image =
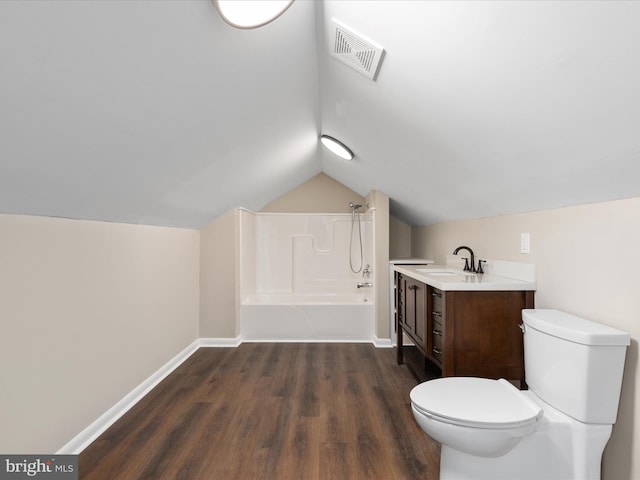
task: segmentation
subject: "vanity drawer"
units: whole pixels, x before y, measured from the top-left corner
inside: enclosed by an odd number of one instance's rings
[[[443,313],[444,297],[444,293],[440,290],[435,288],[431,288],[432,310],[436,312]]]
[[[432,287],[430,288],[431,296],[431,302],[429,315],[430,317],[430,343],[429,354],[441,367],[443,359],[444,339],[443,340],[444,328],[443,329],[445,312],[444,311],[445,302],[444,301],[444,292],[438,289]]]
[[[441,323],[437,321],[435,316],[432,325],[431,338],[432,340],[431,345],[432,347],[430,352],[433,357],[441,363],[442,363],[443,349],[444,349],[443,334],[444,331]]]

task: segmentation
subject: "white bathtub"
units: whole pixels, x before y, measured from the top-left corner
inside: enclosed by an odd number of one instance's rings
[[[240,333],[243,341],[306,342],[372,342],[374,338],[374,307],[371,290],[366,292],[351,294],[320,294],[308,295],[278,294],[257,294],[248,296],[240,305]]]

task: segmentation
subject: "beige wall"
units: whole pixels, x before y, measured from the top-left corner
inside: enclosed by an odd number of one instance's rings
[[[367,196],[365,201],[371,208],[375,208],[375,229],[374,233],[375,257],[374,276],[373,280],[375,291],[375,319],[376,325],[375,334],[378,339],[389,339],[390,335],[389,290],[389,197],[381,191],[372,190]]]
[[[411,226],[392,216],[389,216],[389,258],[396,258],[411,257],[411,242],[412,230]]]
[[[267,205],[261,211],[266,212],[309,213],[350,213],[349,202],[364,204],[364,198],[325,174],[320,173]]]
[[[612,437],[606,449],[603,464],[603,480],[640,479],[640,370],[638,366],[638,340],[640,336],[640,276],[637,271],[640,264],[640,198],[528,213],[447,223],[412,229],[412,255],[428,257],[442,263],[457,245],[467,245],[474,249],[477,258],[503,259],[535,264],[537,275],[536,307],[541,308],[553,308],[562,310],[630,332],[633,342],[627,353],[620,409]],[[520,254],[520,235],[523,231],[531,234],[531,255]]]
[[[201,232],[200,253],[201,251],[200,288],[200,337],[211,338],[235,338],[238,333],[237,323],[238,313],[237,288],[239,271],[237,257],[239,248],[238,227],[238,210],[234,209],[226,213],[204,228]]]
[[[54,453],[198,337],[198,257],[199,231],[192,230],[68,220],[26,216],[0,215],[0,424],[0,453]]]

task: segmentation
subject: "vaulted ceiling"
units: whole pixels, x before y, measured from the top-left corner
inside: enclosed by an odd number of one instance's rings
[[[392,214],[413,225],[640,196],[640,2],[596,1],[321,1],[298,0],[275,22],[254,30],[238,30],[223,22],[210,0],[104,1],[51,0],[37,1],[0,1],[0,212],[190,227],[201,227],[236,205],[256,210],[321,171],[362,195],[375,188],[390,195]],[[367,78],[329,55],[332,18],[386,49],[376,81]],[[338,159],[318,145],[320,132],[336,136],[357,154],[351,163]]]

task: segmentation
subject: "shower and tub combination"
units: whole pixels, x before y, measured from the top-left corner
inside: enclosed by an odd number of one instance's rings
[[[367,206],[350,203],[350,213],[313,214],[289,213],[259,213],[240,209],[240,334],[244,341],[275,341],[370,342],[374,335],[374,291],[373,287],[375,209],[367,209]]]

